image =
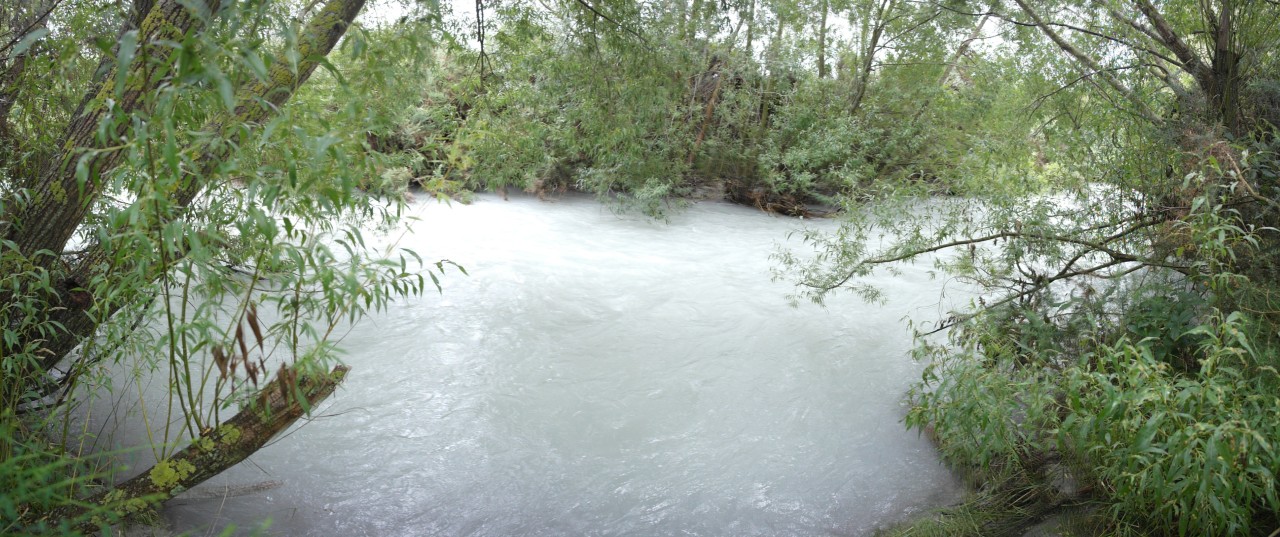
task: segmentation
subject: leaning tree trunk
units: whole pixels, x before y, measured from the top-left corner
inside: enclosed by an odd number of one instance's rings
[[[155,506],[243,461],[329,396],[344,379],[350,368],[339,365],[327,374],[299,375],[294,369],[282,367],[275,379],[263,387],[256,398],[231,418],[214,428],[204,431],[184,449],[158,462],[148,470],[86,500],[82,505],[53,513],[52,520],[66,520],[79,518],[94,506],[105,506],[124,516]]]
[[[8,374],[27,381],[49,369],[59,358],[81,341],[81,336],[69,335],[58,321],[68,310],[86,311],[90,300],[84,300],[81,282],[66,278],[66,264],[60,256],[71,236],[82,223],[103,189],[100,178],[119,164],[123,153],[115,148],[128,133],[131,113],[143,109],[158,85],[175,58],[174,42],[181,42],[192,32],[198,30],[219,5],[219,0],[207,2],[208,12],[192,13],[184,0],[140,0],[134,6],[151,6],[144,19],[133,15],[123,26],[116,65],[105,77],[93,81],[50,156],[12,181],[26,189],[22,195],[11,191],[0,205],[0,272],[6,276],[27,273],[21,284],[0,289],[0,320],[11,332],[0,345],[0,356],[29,355],[33,347],[39,350],[31,359],[11,362],[17,368]],[[7,405],[14,402],[14,394],[26,393],[29,388],[20,382],[4,384],[0,398]],[[33,295],[39,297],[47,306],[23,313],[21,301],[29,301]],[[66,347],[63,351],[50,352],[52,347]],[[27,322],[12,318],[27,315]]]
[[[1091,75],[1099,78],[1132,105],[1134,113],[1154,124],[1158,125],[1163,123],[1163,119],[1131,88],[1125,84],[1109,69],[1105,69],[1098,60],[1083,51],[1064,38],[1027,0],[1015,0],[1021,11],[1029,17],[1034,25],[1060,49],[1089,71]]]
[[[983,28],[991,16],[991,13],[985,13],[978,21],[964,41],[963,40],[946,63],[943,72],[939,77],[938,86],[945,87],[951,76],[959,67],[961,61],[963,61],[971,48],[973,42],[979,39],[981,36]]]
[[[311,19],[299,38],[296,71],[283,56],[273,63],[265,80],[254,80],[243,85],[236,93],[236,106],[230,114],[225,113],[203,126],[200,131],[221,134],[219,142],[211,142],[200,150],[199,168],[185,176],[187,180],[172,197],[173,205],[188,208],[206,186],[203,180],[212,175],[240,144],[245,133],[269,120],[295,93],[307,80],[337,43],[365,4],[365,0],[329,0]],[[65,334],[45,342],[46,353],[39,359],[44,371],[52,368],[98,327],[97,319],[115,312],[129,302],[148,298],[126,296],[121,298],[91,297],[87,300],[64,300],[64,307],[51,312],[52,319],[65,327]],[[62,285],[69,291],[82,282],[90,282],[97,278],[117,280],[130,272],[117,266],[116,253],[109,245],[93,242],[75,258],[66,263],[67,270],[62,280],[69,283]],[[165,266],[151,271],[153,279],[169,268]],[[87,314],[90,309],[97,307],[100,314],[95,318]]]
[[[143,107],[161,81],[161,74],[170,70],[155,67],[171,65],[178,48],[166,43],[182,42],[188,34],[201,28],[205,19],[219,7],[220,0],[208,0],[208,13],[193,13],[182,0],[161,0],[149,13],[137,30],[127,32],[121,40],[133,42],[137,47],[121,48],[118,66],[102,83],[87,95],[87,104],[69,123],[58,152],[45,166],[31,188],[28,201],[19,204],[7,222],[0,223],[0,232],[22,256],[41,267],[52,268],[77,228],[82,224],[103,188],[102,177],[116,167],[124,152],[114,149],[130,127],[129,115]]]
[[[75,113],[54,158],[24,182],[32,185],[30,201],[4,200],[5,213],[0,215],[0,239],[7,242],[2,260],[5,269],[19,267],[48,275],[53,291],[43,324],[26,332],[15,346],[8,338],[0,344],[0,356],[24,350],[24,342],[39,341],[40,351],[34,359],[45,372],[52,368],[122,306],[151,299],[135,292],[92,297],[88,289],[126,289],[128,278],[156,279],[172,267],[173,259],[163,266],[133,267],[129,256],[109,243],[91,243],[78,254],[63,254],[69,239],[84,222],[102,193],[102,178],[121,163],[122,152],[113,148],[130,136],[130,116],[145,109],[156,88],[167,81],[160,73],[172,72],[176,46],[216,15],[220,0],[206,0],[204,4],[178,0],[137,0],[134,6],[151,7],[136,29],[122,33],[118,63],[87,92],[80,110]],[[205,431],[189,448],[160,462],[148,472],[90,500],[96,504],[110,504],[126,511],[165,499],[180,490],[199,483],[244,459],[297,419],[305,409],[326,397],[343,378],[345,367],[326,375],[296,379],[292,369],[286,369],[263,390],[260,401],[213,430]],[[282,58],[273,64],[266,81],[255,80],[238,89],[236,109],[200,127],[222,141],[192,149],[200,156],[186,183],[170,195],[170,203],[188,207],[205,186],[204,181],[240,144],[245,132],[259,127],[281,108],[331,51],[364,5],[366,0],[327,0],[299,34],[296,63]],[[0,290],[0,322],[7,323],[16,291]],[[55,513],[62,520],[77,516],[83,509]],[[187,9],[195,4],[208,8],[197,13]]]
[[[941,89],[946,88],[948,82],[952,76],[959,68],[960,63],[968,53],[974,41],[980,38],[982,30],[992,14],[987,13],[980,18],[966,39],[962,41],[946,63],[936,85]],[[928,111],[938,93],[929,93],[922,103],[918,105],[909,125],[915,125],[924,114]]]

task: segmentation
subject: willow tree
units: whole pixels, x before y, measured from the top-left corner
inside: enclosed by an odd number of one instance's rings
[[[132,480],[86,499],[124,513],[159,502],[241,461],[334,390],[346,368],[326,370],[333,327],[402,294],[420,291],[424,280],[403,263],[367,254],[357,221],[380,214],[387,222],[395,218],[355,189],[378,168],[365,154],[363,131],[341,132],[309,115],[347,107],[316,106],[296,116],[287,105],[322,66],[329,86],[349,87],[327,56],[345,37],[366,0],[329,0],[309,3],[136,0],[124,9],[112,2],[36,2],[0,12],[4,43],[0,48],[0,275],[1,362],[0,411],[5,436],[0,456],[7,459],[21,450],[20,436],[34,433],[59,405],[83,392],[99,367],[137,357],[169,376],[168,405],[178,410],[180,428],[157,442],[155,465]],[[83,491],[73,486],[59,492],[71,506],[42,513],[39,505],[28,506],[25,525],[45,516],[74,520],[84,512]],[[359,32],[348,50],[356,65],[367,60],[367,34]],[[66,68],[73,58],[88,58],[80,70]],[[343,256],[329,250],[333,243],[346,247]],[[236,416],[221,415],[238,404]]]
[[[1280,45],[1280,12],[1272,2],[1107,0],[1011,1],[944,4],[976,21],[998,19],[1019,76],[1036,81],[1039,95],[1021,113],[1033,126],[1027,144],[1043,144],[1045,154],[1033,161],[998,159],[979,178],[992,184],[991,191],[973,198],[922,203],[908,199],[877,200],[859,208],[837,234],[812,234],[818,256],[781,255],[804,296],[818,300],[838,288],[884,298],[864,277],[900,262],[932,262],[941,273],[972,285],[977,295],[928,325],[917,325],[920,334],[948,331],[946,343],[921,337],[918,355],[932,359],[906,422],[934,436],[949,459],[986,479],[983,495],[948,520],[976,523],[939,531],[949,535],[1019,534],[1052,510],[1068,507],[1092,524],[1072,534],[1272,534],[1280,525],[1280,457],[1267,440],[1280,434],[1274,398],[1280,383],[1280,303],[1274,291],[1279,280],[1280,161],[1277,157],[1280,66],[1273,51]],[[1063,474],[1082,486],[1061,487]]]

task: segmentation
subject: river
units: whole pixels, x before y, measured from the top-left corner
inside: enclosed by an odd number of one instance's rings
[[[410,209],[421,220],[400,241],[430,260],[446,258],[465,266],[470,276],[451,271],[442,281],[445,292],[402,301],[357,326],[342,342],[352,374],[314,419],[233,469],[169,503],[163,514],[175,531],[216,532],[229,525],[269,519],[271,535],[469,536],[584,535],[867,535],[877,527],[958,499],[962,488],[938,460],[928,441],[902,427],[904,393],[923,368],[908,358],[909,339],[903,319],[937,319],[942,285],[919,266],[881,280],[890,303],[870,306],[851,296],[834,298],[826,307],[788,305],[788,284],[770,281],[771,254],[804,224],[834,228],[834,223],[776,217],[725,203],[703,202],[673,213],[668,223],[613,213],[592,198],[571,196],[555,201],[482,195],[470,206],[421,201]],[[226,497],[215,492],[267,482],[265,490]]]

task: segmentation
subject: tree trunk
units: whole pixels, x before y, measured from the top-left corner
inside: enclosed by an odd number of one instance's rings
[[[1212,81],[1208,92],[1215,117],[1213,119],[1221,122],[1228,132],[1234,135],[1240,135],[1239,98],[1239,78],[1238,69],[1240,56],[1235,47],[1235,33],[1233,13],[1234,9],[1232,0],[1223,0],[1216,21],[1210,21],[1214,39],[1213,44]]]
[[[204,147],[200,163],[200,172],[187,176],[190,180],[174,199],[177,205],[187,207],[206,185],[200,180],[211,174],[239,145],[246,126],[259,127],[280,109],[308,79],[342,37],[356,16],[362,11],[367,0],[328,0],[320,11],[312,18],[298,40],[299,59],[295,70],[290,68],[290,63],[283,57],[274,62],[265,81],[255,79],[239,89],[236,94],[236,106],[231,117],[223,117],[211,122],[203,129],[207,132],[222,132],[225,142]]]
[[[705,136],[714,116],[715,108],[725,74],[721,71],[718,75],[712,92],[707,103],[703,120],[698,134],[686,160],[686,165],[691,166],[695,159],[699,150],[705,139]]]
[[[1151,24],[1159,42],[1175,56],[1181,64],[1182,68],[1192,75],[1200,86],[1207,89],[1210,83],[1212,76],[1211,70],[1200,57],[1174,30],[1170,24],[1149,0],[1136,0],[1137,8]]]
[[[0,170],[7,170],[15,156],[21,151],[12,134],[9,120],[9,116],[18,95],[18,87],[16,83],[26,66],[26,55],[11,60],[0,75]]]
[[[771,71],[766,75],[760,97],[760,118],[757,135],[757,139],[763,140],[768,130],[772,107],[772,98],[775,88],[775,81],[781,74],[777,72],[778,58],[778,49],[781,45],[785,26],[780,13],[777,28],[773,41],[769,45],[772,56],[769,63]]]
[[[1220,122],[1231,134],[1241,135],[1239,94],[1240,78],[1239,70],[1240,52],[1236,37],[1235,2],[1231,0],[1221,0],[1218,14],[1212,11],[1212,3],[1203,5],[1206,31],[1202,32],[1208,39],[1207,50],[1212,54],[1208,63],[1200,55],[1173,27],[1150,0],[1134,0],[1135,5],[1151,25],[1150,29],[1140,28],[1146,35],[1172,53],[1181,69],[1192,76],[1200,90],[1209,103],[1210,121]],[[1124,21],[1117,13],[1112,16]],[[1136,26],[1134,22],[1126,21],[1132,26]]]
[[[172,200],[176,206],[188,208],[206,185],[201,180],[212,175],[241,143],[245,133],[267,121],[279,108],[283,107],[296,91],[311,75],[341,38],[347,28],[364,6],[366,0],[328,0],[322,9],[312,18],[300,36],[298,44],[299,57],[295,70],[290,69],[290,63],[282,57],[273,62],[265,81],[254,80],[243,85],[237,92],[237,105],[232,113],[224,113],[201,128],[203,132],[221,133],[222,143],[211,143],[202,149],[198,170],[187,175],[188,182],[182,185]],[[66,301],[65,307],[52,312],[53,319],[66,327],[66,336],[50,339],[45,346],[49,352],[40,358],[42,367],[48,371],[97,328],[97,322],[85,313],[96,304],[112,314],[125,303],[101,304],[105,298],[91,297],[90,301]],[[98,277],[116,281],[133,274],[115,264],[115,252],[109,245],[93,242],[83,253],[70,263],[66,282],[89,282]],[[150,277],[154,278],[170,267],[158,267]],[[127,301],[146,297],[122,297]]]
[[[968,36],[958,47],[946,64],[943,72],[939,79],[938,86],[945,86],[952,73],[954,72],[969,50],[972,43],[981,37],[981,31],[992,14],[988,13],[983,15]]]
[[[947,82],[971,46],[972,42],[981,37],[981,31],[992,14],[988,13],[982,16],[969,35],[957,48],[946,64],[938,82],[939,89],[945,89]],[[912,117],[911,125],[915,125],[931,105],[937,93],[930,93],[922,104],[918,105]]]
[[[825,79],[828,75],[826,56],[826,46],[827,22],[829,7],[829,0],[821,0],[820,5],[821,10],[817,49],[818,75],[819,79]]]
[[[38,266],[51,268],[101,192],[101,177],[116,167],[123,154],[115,148],[130,126],[128,115],[144,106],[153,88],[161,83],[154,73],[156,65],[168,66],[177,48],[164,43],[182,41],[187,34],[201,27],[207,16],[218,9],[219,0],[209,0],[207,13],[193,14],[181,0],[161,0],[149,13],[138,30],[126,32],[125,36],[133,36],[137,46],[133,60],[121,71],[118,66],[89,97],[87,106],[71,120],[60,145],[61,149],[45,167],[31,190],[29,202],[19,204],[10,221],[0,224],[0,233],[15,246],[18,252]]]
[[[157,463],[148,470],[84,501],[85,506],[65,509],[52,514],[52,520],[74,519],[85,513],[90,504],[110,507],[123,516],[163,503],[175,495],[223,472],[247,458],[330,395],[345,378],[350,368],[338,365],[328,374],[299,375],[295,369],[282,367],[276,377],[262,388],[252,403],[215,428],[204,431],[184,449]]]
[[[875,55],[879,48],[881,39],[887,24],[887,14],[893,9],[895,0],[883,0],[878,6],[872,22],[873,26],[871,35],[862,53],[862,64],[858,73],[853,77],[854,91],[850,105],[850,115],[856,115],[863,103],[874,66]]]
[[[47,285],[54,289],[41,324],[20,335],[16,345],[8,338],[0,344],[0,357],[19,352],[32,354],[34,364],[48,371],[122,306],[152,299],[140,294],[138,283],[153,281],[172,268],[173,258],[161,266],[137,266],[127,253],[108,243],[92,243],[76,255],[63,254],[69,238],[79,229],[103,191],[103,178],[121,163],[134,113],[145,110],[157,87],[164,84],[177,57],[173,43],[181,43],[215,17],[221,0],[133,0],[134,13],[124,26],[115,54],[104,62],[103,77],[94,81],[68,125],[53,157],[23,181],[31,184],[29,202],[18,198],[4,200],[5,213],[0,216],[0,238],[8,243],[3,250],[5,270],[27,263],[37,271],[53,273]],[[304,376],[287,367],[260,391],[256,401],[217,428],[206,430],[186,449],[157,463],[151,470],[89,500],[91,504],[111,505],[125,513],[167,498],[222,471],[252,454],[316,403],[328,396],[348,371],[340,366],[327,375]],[[252,79],[236,91],[236,107],[202,126],[214,141],[194,149],[197,163],[168,201],[187,210],[206,185],[204,181],[236,150],[248,133],[254,132],[284,105],[334,47],[364,5],[366,0],[327,0],[298,35],[296,56],[277,58],[264,80]],[[0,290],[0,322],[9,323],[10,302],[29,290]],[[86,509],[73,508],[55,513],[59,519],[72,519]],[[86,288],[111,291],[110,296],[89,297]],[[38,341],[38,353],[23,346]],[[182,218],[182,212],[159,218]]]

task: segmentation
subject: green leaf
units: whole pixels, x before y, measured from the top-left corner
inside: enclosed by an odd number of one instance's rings
[[[1157,412],[1151,416],[1139,430],[1135,442],[1135,447],[1140,453],[1148,450],[1154,437],[1159,430],[1160,423],[1163,417],[1163,412]]]
[[[162,155],[166,166],[171,173],[178,174],[180,170],[177,142],[172,118],[164,118],[165,141],[162,151]]]
[[[23,54],[33,45],[38,41],[48,35],[51,32],[46,28],[42,27],[32,31],[23,37],[13,48],[10,57],[15,58]]]
[[[245,62],[256,77],[261,81],[266,81],[268,78],[268,70],[261,56],[255,50],[249,49],[244,52],[244,58]]]
[[[228,112],[234,113],[236,104],[234,90],[228,78],[219,73],[215,80],[220,97]]]
[[[262,148],[270,141],[272,136],[280,123],[279,118],[268,122],[263,129],[258,142],[258,148]]]
[[[317,60],[318,65],[322,67],[333,76],[340,86],[346,86],[348,85],[345,79],[337,68],[325,57],[319,57]]]
[[[363,56],[367,49],[367,41],[363,31],[356,31],[348,34],[347,37],[351,47],[351,57],[355,58],[359,58]]]
[[[86,153],[77,160],[75,168],[75,176],[80,192],[84,191],[89,179],[89,173],[88,164],[91,158],[91,155]]]
[[[132,30],[122,34],[120,41],[115,76],[115,84],[114,91],[117,99],[122,98],[129,76],[129,68],[135,56],[138,44],[138,34],[136,30]]]
[[[211,11],[207,3],[202,0],[177,0],[177,2],[191,12],[194,16],[202,21],[207,23],[211,15]]]

